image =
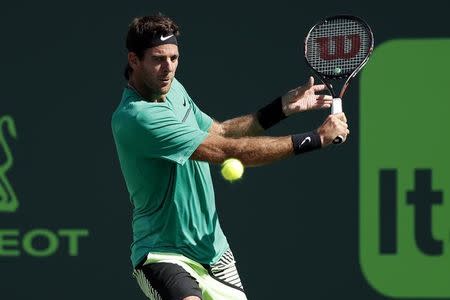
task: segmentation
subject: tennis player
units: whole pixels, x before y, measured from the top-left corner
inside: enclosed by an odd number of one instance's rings
[[[258,136],[265,130],[288,116],[302,111],[330,107],[332,97],[321,93],[326,86],[314,84],[313,77],[304,85],[290,91],[254,113],[222,122],[216,121],[200,110],[181,83],[175,77],[179,57],[178,44],[179,28],[170,18],[160,15],[136,18],[131,22],[127,36],[128,62],[125,73],[128,83],[123,92],[122,99],[112,117],[112,129],[122,170],[133,206],[133,242],[131,246],[131,258],[134,270],[133,274],[145,295],[150,299],[185,300],[211,299],[216,300],[247,300],[236,266],[235,259],[220,225],[215,205],[215,197],[208,163],[218,164],[231,157],[239,159],[247,166],[261,165],[328,146],[337,135],[347,136],[349,132],[344,114],[329,115],[319,129],[308,132],[279,137]]]

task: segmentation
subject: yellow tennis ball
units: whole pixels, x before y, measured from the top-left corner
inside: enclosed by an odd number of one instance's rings
[[[222,165],[221,173],[224,178],[229,181],[233,181],[241,178],[244,172],[244,166],[238,159],[232,158],[229,159],[225,160]]]

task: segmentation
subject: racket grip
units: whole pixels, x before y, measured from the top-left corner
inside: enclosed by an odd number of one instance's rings
[[[340,113],[343,111],[342,108],[342,99],[340,98],[333,98],[333,100],[331,108],[331,113],[334,114]],[[345,141],[344,137],[340,135],[339,135],[333,140],[333,144],[340,144]]]
[[[335,114],[340,113],[343,111],[342,108],[342,99],[340,98],[333,98],[333,100],[331,108],[331,114]]]

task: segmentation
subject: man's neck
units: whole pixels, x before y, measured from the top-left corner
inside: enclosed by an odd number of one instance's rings
[[[148,102],[164,102],[165,100],[165,95],[159,95],[154,93],[149,89],[146,87],[144,83],[140,81],[133,78],[130,78],[129,82],[128,80],[128,85],[137,93]]]

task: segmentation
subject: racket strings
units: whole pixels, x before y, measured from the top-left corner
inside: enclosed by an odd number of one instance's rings
[[[351,74],[365,60],[369,53],[372,41],[370,32],[364,25],[357,21],[352,19],[336,18],[316,26],[310,33],[306,42],[307,48],[306,57],[311,66],[317,71],[325,75],[342,76]]]

